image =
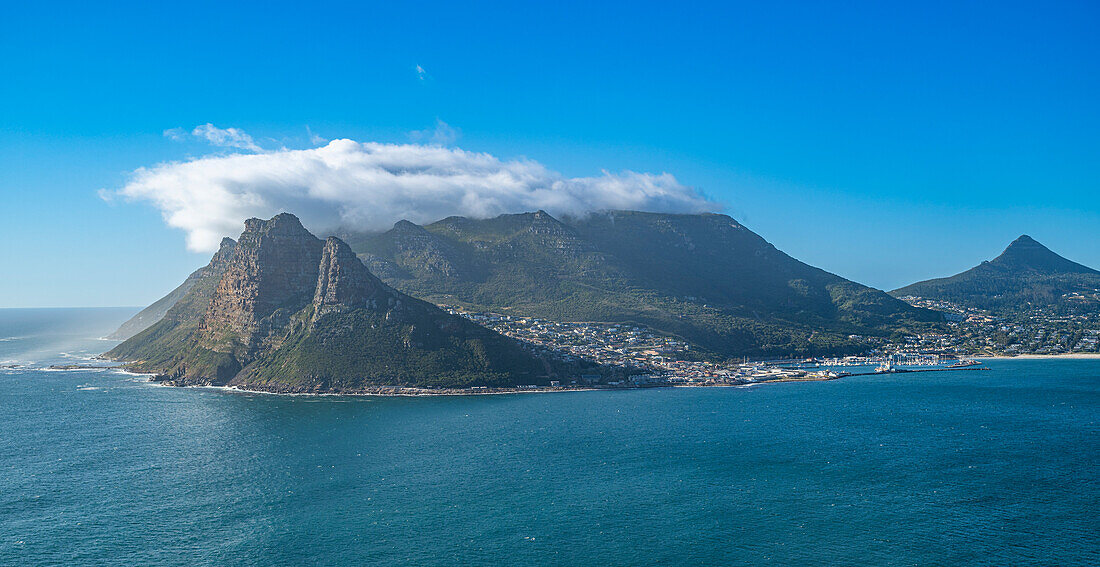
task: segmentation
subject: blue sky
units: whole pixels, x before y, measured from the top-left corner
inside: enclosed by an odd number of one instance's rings
[[[127,186],[138,168],[227,153],[188,133],[201,124],[238,128],[266,148],[312,148],[310,136],[406,144],[442,120],[456,131],[448,146],[492,154],[502,160],[530,159],[570,179],[626,171],[670,174],[782,249],[807,263],[886,290],[922,279],[956,273],[996,254],[1023,232],[1071,259],[1100,268],[1100,7],[1094,3],[873,3],[623,4],[379,3],[113,5],[42,3],[0,7],[0,306],[91,306],[147,304],[172,288],[210,255],[187,250],[185,231],[167,225],[150,201],[99,197]],[[172,128],[184,133],[182,142],[163,134]]]

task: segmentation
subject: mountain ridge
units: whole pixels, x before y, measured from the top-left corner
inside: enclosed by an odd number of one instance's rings
[[[211,273],[189,291],[162,320],[107,352],[104,357],[123,361],[133,370],[156,373],[161,381],[176,385],[223,385],[276,392],[359,392],[381,388],[436,388],[546,384],[553,374],[577,369],[537,357],[518,342],[393,289],[371,274],[345,243],[336,237],[320,240],[305,230],[295,216],[283,213],[266,221],[249,218],[224,271],[215,283]]]
[[[348,241],[373,272],[394,287],[436,303],[560,320],[638,323],[667,334],[678,335],[717,357],[834,354],[864,351],[867,344],[848,335],[885,335],[911,326],[939,322],[940,314],[910,306],[883,293],[797,261],[722,213],[680,214],[611,211],[557,219],[542,210],[483,219],[451,217],[420,227],[404,220],[386,232],[348,234]]]
[[[889,292],[896,297],[915,296],[954,302],[967,306],[998,311],[1014,311],[1027,306],[1049,307],[1060,310],[1086,307],[1092,302],[1086,299],[1084,303],[1067,304],[1064,298],[1068,295],[1092,294],[1100,290],[1100,271],[1064,258],[1026,234],[1014,240],[998,256],[952,276],[920,281]]]

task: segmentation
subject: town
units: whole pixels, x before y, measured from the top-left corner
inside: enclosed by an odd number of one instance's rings
[[[746,385],[763,382],[829,380],[851,375],[906,371],[913,367],[933,369],[967,367],[977,364],[965,358],[966,353],[956,349],[938,350],[928,347],[932,337],[916,337],[902,345],[888,344],[882,339],[863,337],[869,348],[865,355],[839,358],[710,362],[693,355],[691,346],[684,341],[660,334],[639,325],[595,322],[564,322],[487,312],[473,312],[447,306],[447,312],[464,317],[519,341],[539,353],[568,361],[583,359],[610,366],[638,369],[637,373],[606,385],[632,387],[679,385],[707,386],[716,385]],[[595,381],[596,376],[588,376],[566,386],[586,386]]]
[[[893,350],[913,351],[972,356],[996,356],[1082,354],[1100,352],[1100,310],[1086,308],[1056,311],[1037,307],[1026,307],[1010,314],[997,315],[984,310],[967,307],[945,301],[931,300],[918,297],[899,298],[913,305],[944,312],[947,320],[948,333],[930,333],[906,338],[904,343],[892,346]],[[1068,297],[1066,301],[1095,302],[1097,297]]]

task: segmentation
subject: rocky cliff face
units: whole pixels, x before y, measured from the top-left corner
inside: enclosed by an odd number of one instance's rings
[[[315,288],[313,303],[315,310],[315,318],[332,311],[350,308],[365,308],[378,309],[381,298],[383,307],[389,307],[393,297],[384,291],[385,285],[370,273],[347,244],[335,237],[330,237],[326,240],[321,254],[320,269]]]
[[[125,340],[143,331],[163,319],[169,312],[196,284],[212,279],[219,279],[229,265],[236,243],[233,239],[224,238],[218,250],[207,265],[195,271],[180,285],[167,295],[141,311],[106,338],[114,340]]]
[[[589,365],[573,367],[541,360],[517,342],[391,288],[371,274],[346,243],[333,236],[323,242],[306,231],[294,216],[283,213],[267,221],[250,218],[218,283],[195,286],[177,305],[181,316],[169,317],[107,353],[108,357],[129,362],[133,369],[159,374],[162,381],[178,385],[223,384],[279,392],[365,392],[387,387],[457,387],[473,385],[497,386],[546,383],[552,373],[599,371]]]
[[[396,222],[392,231],[395,237],[392,241],[394,254],[407,259],[425,273],[437,275],[441,277],[469,277],[474,267],[466,261],[461,251],[452,246],[445,240],[406,220]]]
[[[540,245],[550,249],[554,249],[569,258],[576,258],[582,255],[595,252],[596,248],[593,244],[581,238],[575,229],[566,225],[544,211],[540,210],[528,215],[530,224],[526,232],[534,236],[533,240]]]
[[[239,238],[235,253],[217,287],[212,300],[200,326],[201,338],[209,349],[225,352],[242,349],[246,353],[252,353],[277,330],[286,325],[291,315],[313,296],[323,243],[307,231],[293,215],[283,213],[267,221],[252,219],[245,221],[245,230]]]

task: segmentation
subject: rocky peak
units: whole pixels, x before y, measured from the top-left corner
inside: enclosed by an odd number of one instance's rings
[[[576,235],[574,230],[549,214],[542,210],[537,211],[526,215],[529,221],[526,232],[533,234],[556,239],[561,238],[574,239]]]
[[[1009,244],[1001,255],[1017,256],[1040,255],[1054,255],[1054,253],[1028,235],[1022,235]]]
[[[213,344],[229,341],[236,341],[250,349],[273,329],[273,321],[264,321],[277,312],[296,311],[309,302],[313,295],[317,281],[317,272],[323,243],[307,231],[293,215],[283,213],[269,220],[251,219],[245,221],[245,230],[240,237],[225,272],[220,281],[200,326],[204,339]]]
[[[255,233],[259,232],[264,225],[265,221],[261,219],[253,217],[248,219],[244,220],[245,233]]]
[[[394,241],[400,246],[406,246],[410,244],[420,245],[431,240],[431,234],[423,227],[406,220],[401,220],[396,223],[389,233],[394,237]]]
[[[221,265],[221,264],[229,262],[236,247],[236,241],[230,238],[224,237],[221,242],[218,250],[211,259],[209,266]]]
[[[530,216],[530,225],[528,229],[531,233],[537,234],[560,235],[569,234],[571,231],[559,221],[549,214],[542,210],[538,210]]]
[[[1063,273],[1088,273],[1095,274],[1100,272],[1071,261],[1057,254],[1027,235],[1022,235],[1015,240],[995,259],[989,262],[992,266],[1012,271],[1031,271],[1050,274]]]
[[[319,311],[326,307],[338,305],[350,307],[376,306],[378,297],[384,290],[383,284],[371,274],[347,244],[335,237],[328,237],[322,250],[319,271],[313,303]]]
[[[295,215],[285,212],[276,215],[267,221],[256,218],[250,218],[245,221],[245,234],[254,233],[276,234],[287,235],[299,235],[304,234],[312,236],[303,226],[300,221]]]
[[[226,237],[221,240],[219,248],[211,258],[210,262],[190,275],[188,279],[204,277],[215,274],[219,277],[227,268],[231,261],[236,248],[237,242],[230,238]]]
[[[544,246],[554,249],[567,256],[574,256],[595,250],[591,243],[579,237],[575,229],[563,223],[543,210],[539,210],[534,213],[529,213],[530,223],[526,232],[534,236],[535,240]]]
[[[425,232],[424,228],[403,218],[395,223],[392,229],[395,232],[402,233],[406,232],[411,233],[416,233]]]
[[[385,235],[392,248],[392,253],[403,259],[415,258],[418,265],[417,272],[451,276],[459,274],[470,267],[462,265],[461,254],[445,240],[426,228],[406,220],[400,220]],[[392,274],[393,265],[367,255],[366,260],[375,274],[383,275]],[[438,228],[445,221],[432,225]]]

